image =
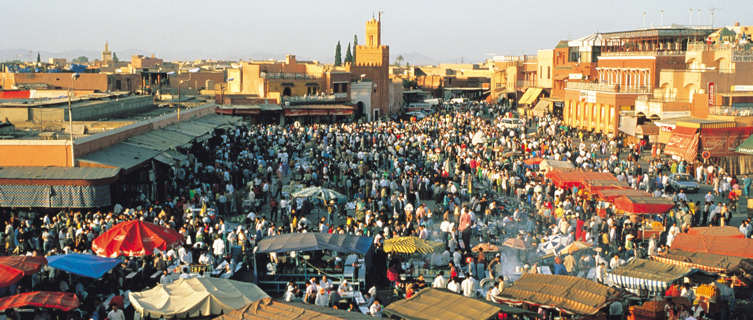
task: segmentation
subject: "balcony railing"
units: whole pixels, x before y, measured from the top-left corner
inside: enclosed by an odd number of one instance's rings
[[[568,82],[566,88],[566,89],[577,90],[586,90],[607,92],[618,93],[628,93],[643,94],[647,94],[652,93],[650,89],[645,87],[635,88],[622,88],[616,84],[597,83],[591,82]]]
[[[317,80],[321,78],[313,76],[307,74],[295,73],[277,73],[261,72],[260,75],[261,78],[270,79],[274,79],[297,80]]]
[[[717,107],[709,107],[709,113],[713,115],[734,116],[753,116],[753,108],[744,108],[724,106],[719,106]]]
[[[662,51],[656,50],[654,51],[631,51],[609,52],[602,52],[600,56],[611,57],[619,57],[626,56],[624,57],[635,56],[685,56],[685,51],[678,51],[670,50]]]

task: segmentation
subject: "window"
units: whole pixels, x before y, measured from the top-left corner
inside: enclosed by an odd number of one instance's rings
[[[547,66],[547,79],[551,79],[551,66]]]
[[[568,62],[579,62],[580,53],[579,52],[579,48],[577,47],[569,47]]]
[[[598,58],[601,54],[601,47],[595,46],[593,48],[592,46],[591,58],[591,62],[598,62]]]

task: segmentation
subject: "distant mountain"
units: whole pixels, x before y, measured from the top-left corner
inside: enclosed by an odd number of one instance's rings
[[[42,61],[46,61],[50,58],[65,58],[70,60],[82,56],[86,56],[91,61],[101,58],[101,51],[89,50],[74,50],[55,52],[42,50],[38,51],[34,50],[16,49],[0,49],[0,61],[20,60],[23,61],[35,61],[38,52]],[[112,50],[120,60],[129,60],[132,55],[142,54],[143,55],[151,55],[151,53],[143,50],[131,49],[127,49],[125,50]]]

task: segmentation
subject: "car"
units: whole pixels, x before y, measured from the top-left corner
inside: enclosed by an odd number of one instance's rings
[[[498,125],[502,127],[503,128],[513,129],[517,129],[525,127],[525,122],[523,119],[511,118],[503,118]]]
[[[692,192],[694,193],[699,191],[700,186],[690,175],[686,174],[671,174],[668,181],[669,187],[673,190],[679,191],[680,190],[687,192]]]

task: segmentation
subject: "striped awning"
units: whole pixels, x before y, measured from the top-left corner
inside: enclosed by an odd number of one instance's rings
[[[384,252],[390,252],[406,254],[412,254],[416,253],[423,254],[427,254],[432,253],[441,248],[443,244],[440,242],[428,241],[417,237],[409,236],[407,237],[400,237],[388,239],[384,241],[384,247],[383,245]]]

